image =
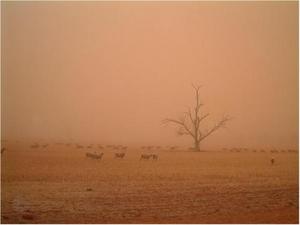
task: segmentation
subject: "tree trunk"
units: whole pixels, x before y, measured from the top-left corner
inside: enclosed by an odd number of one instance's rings
[[[195,151],[200,151],[200,142],[197,140],[195,140],[194,147]]]

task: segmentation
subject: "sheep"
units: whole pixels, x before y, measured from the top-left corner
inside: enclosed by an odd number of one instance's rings
[[[153,155],[146,154],[142,154],[140,158],[140,160],[149,160],[152,156]]]
[[[123,159],[125,157],[125,153],[115,153],[115,158],[119,158]]]
[[[152,159],[154,160],[158,160],[158,155],[154,154],[152,154]]]
[[[38,148],[39,146],[40,145],[36,143],[32,145],[31,144],[31,148]]]
[[[148,160],[152,158],[152,160],[158,160],[158,155],[156,154],[142,154],[140,160]]]
[[[98,154],[96,153],[86,153],[86,157],[89,157],[93,159],[100,159],[101,160],[103,155],[105,154],[103,153]]]
[[[273,165],[275,162],[274,158],[271,158],[270,163],[271,161],[271,165]]]

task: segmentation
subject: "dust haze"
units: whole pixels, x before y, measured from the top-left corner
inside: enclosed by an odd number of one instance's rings
[[[243,224],[295,224],[299,222],[298,73],[298,2],[201,2],[85,2],[81,1],[47,2],[2,2],[1,8],[1,223],[8,224],[172,224],[220,224],[224,223]]]
[[[206,140],[203,146],[208,149],[237,146],[262,148],[267,147],[297,148],[298,141],[298,2],[243,3],[239,2],[188,2],[156,3],[142,2],[128,3],[106,2],[2,2],[2,139],[15,140],[78,141],[129,144],[171,144],[189,146],[191,141],[186,137],[178,138],[172,128],[163,126],[160,121],[167,117],[178,117],[186,108],[194,103],[192,84],[202,85],[199,97],[205,105],[202,111],[212,113],[206,125],[208,127],[226,113],[234,118],[226,130],[219,131],[211,138]]]

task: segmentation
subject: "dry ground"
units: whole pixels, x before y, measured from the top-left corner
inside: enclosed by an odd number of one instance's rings
[[[2,156],[2,190],[1,213],[2,223],[298,223],[298,153],[257,153],[201,152],[203,153],[158,151],[159,161],[139,161],[141,150],[127,148],[127,154],[124,159],[113,159],[113,150],[102,150],[106,153],[101,161],[85,158],[85,152],[92,149],[81,149],[52,145],[46,148],[30,148],[29,145],[14,144],[7,147],[7,151]],[[270,157],[275,157],[275,166],[270,164]]]

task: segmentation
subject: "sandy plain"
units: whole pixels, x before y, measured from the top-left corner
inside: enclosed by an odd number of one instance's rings
[[[299,195],[298,182],[298,153],[284,152],[272,153],[268,151],[256,152],[250,149],[241,152],[219,151],[193,152],[180,149],[176,151],[156,150],[150,150],[159,156],[159,160],[140,160],[140,155],[148,151],[137,148],[128,148],[124,159],[114,159],[114,153],[120,151],[109,148],[99,149],[95,147],[78,149],[73,145],[51,144],[44,148],[31,148],[30,144],[18,143],[6,144],[6,151],[2,154],[1,165],[1,223],[8,223],[298,223],[299,211],[298,199]],[[105,152],[101,161],[85,157],[86,152]],[[273,166],[270,162],[271,157],[276,160]]]

